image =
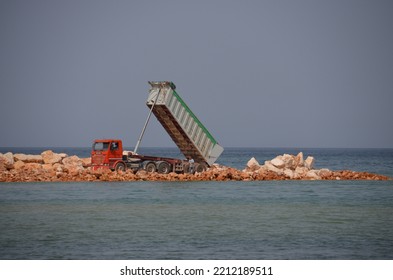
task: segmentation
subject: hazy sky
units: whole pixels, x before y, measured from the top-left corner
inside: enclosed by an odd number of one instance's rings
[[[0,146],[89,146],[95,138],[120,138],[129,146],[134,146],[148,113],[145,103],[148,93],[148,80],[169,80],[174,82],[180,95],[222,146],[227,147],[393,147],[393,1],[315,1],[247,1],[183,1],[80,1],[0,0]],[[153,116],[141,146],[174,146],[173,142]]]

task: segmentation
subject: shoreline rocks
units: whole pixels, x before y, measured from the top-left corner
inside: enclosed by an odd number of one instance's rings
[[[142,169],[137,172],[130,170],[123,172],[112,171],[107,169],[93,170],[90,168],[91,162],[91,158],[80,158],[76,156],[69,156],[63,153],[59,154],[49,150],[37,155],[13,154],[9,152],[5,154],[0,154],[0,182],[56,182],[60,181],[64,182],[79,181],[247,181],[270,180],[391,180],[387,176],[363,172],[357,172],[348,170],[334,171],[325,168],[321,169],[314,169],[315,158],[308,156],[304,161],[304,156],[302,152],[295,156],[287,154],[280,155],[271,160],[267,161],[262,165],[253,157],[248,161],[244,170],[240,170],[230,167],[215,164],[205,171],[200,173],[190,174],[180,174],[172,172],[168,174],[148,173]]]
[[[321,180],[324,177],[328,177],[330,170],[326,169],[316,170],[313,169],[315,161],[314,157],[308,156],[305,161],[303,158],[304,157],[302,151],[297,156],[286,154],[277,156],[277,157],[269,161],[265,161],[264,165],[260,165],[255,159],[252,162],[252,167],[248,163],[246,169],[242,170],[245,172],[255,171],[259,172],[270,171],[275,173],[280,176],[283,176],[289,179],[317,180]]]

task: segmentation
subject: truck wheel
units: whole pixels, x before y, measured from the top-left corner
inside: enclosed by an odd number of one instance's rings
[[[164,162],[160,162],[157,168],[158,172],[163,174],[167,174],[171,172],[171,166],[168,162],[162,161]]]
[[[189,163],[185,163],[183,166],[183,172],[186,174],[192,173],[189,171],[191,171],[190,168],[190,164]]]
[[[126,167],[124,163],[119,162],[119,164],[118,162],[115,166],[115,171],[125,171],[126,169]]]
[[[199,173],[207,170],[207,166],[203,163],[199,163],[201,164],[196,164],[195,169],[195,171]]]
[[[156,170],[156,166],[154,162],[150,162],[145,165],[145,170],[150,173],[153,172],[157,171]]]

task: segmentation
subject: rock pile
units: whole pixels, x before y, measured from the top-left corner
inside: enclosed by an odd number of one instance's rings
[[[305,160],[302,152],[295,156],[287,154],[277,156],[277,157],[269,161],[265,161],[264,165],[260,165],[256,159],[252,158],[247,162],[247,167],[242,171],[251,174],[254,178],[256,173],[257,178],[269,174],[275,174],[277,180],[389,180],[389,177],[382,175],[374,174],[366,172],[357,172],[348,170],[336,171],[332,171],[326,168],[320,169],[314,169],[315,160],[312,156],[308,156]]]
[[[332,179],[333,172],[327,169],[318,169],[320,170],[313,169],[315,161],[313,157],[309,156],[304,160],[303,152],[301,152],[296,156],[287,154],[281,155],[269,161],[265,161],[264,165],[260,165],[255,158],[250,159],[244,172],[248,172],[265,173],[269,171],[273,172],[279,176],[289,179],[317,180],[326,179]]]
[[[0,182],[20,182],[43,181],[242,181],[265,180],[390,180],[386,176],[362,172],[346,171],[331,171],[327,169],[313,169],[314,162],[314,158],[309,156],[304,161],[302,152],[295,156],[286,154],[277,157],[260,165],[255,158],[249,160],[245,169],[241,170],[215,164],[207,170],[201,173],[189,174],[178,174],[173,172],[168,174],[148,173],[144,170],[140,170],[136,173],[131,170],[115,172],[107,169],[93,170],[90,168],[91,162],[90,158],[80,158],[76,156],[69,156],[63,153],[57,153],[49,150],[37,155],[13,154],[12,153],[0,154]]]
[[[0,154],[0,181],[12,182],[19,181],[75,181],[79,179],[80,182],[85,180],[80,175],[89,173],[89,167],[91,163],[90,158],[80,158],[76,156],[69,156],[64,153],[55,153],[49,150],[37,155],[13,154],[9,152],[5,154]]]

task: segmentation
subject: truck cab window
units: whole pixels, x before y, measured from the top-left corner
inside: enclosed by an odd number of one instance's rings
[[[96,142],[95,144],[94,142],[93,149],[93,150],[97,151],[101,151],[106,150],[108,149],[109,143],[107,142]]]
[[[116,142],[112,142],[111,145],[111,150],[118,150],[118,143]]]

